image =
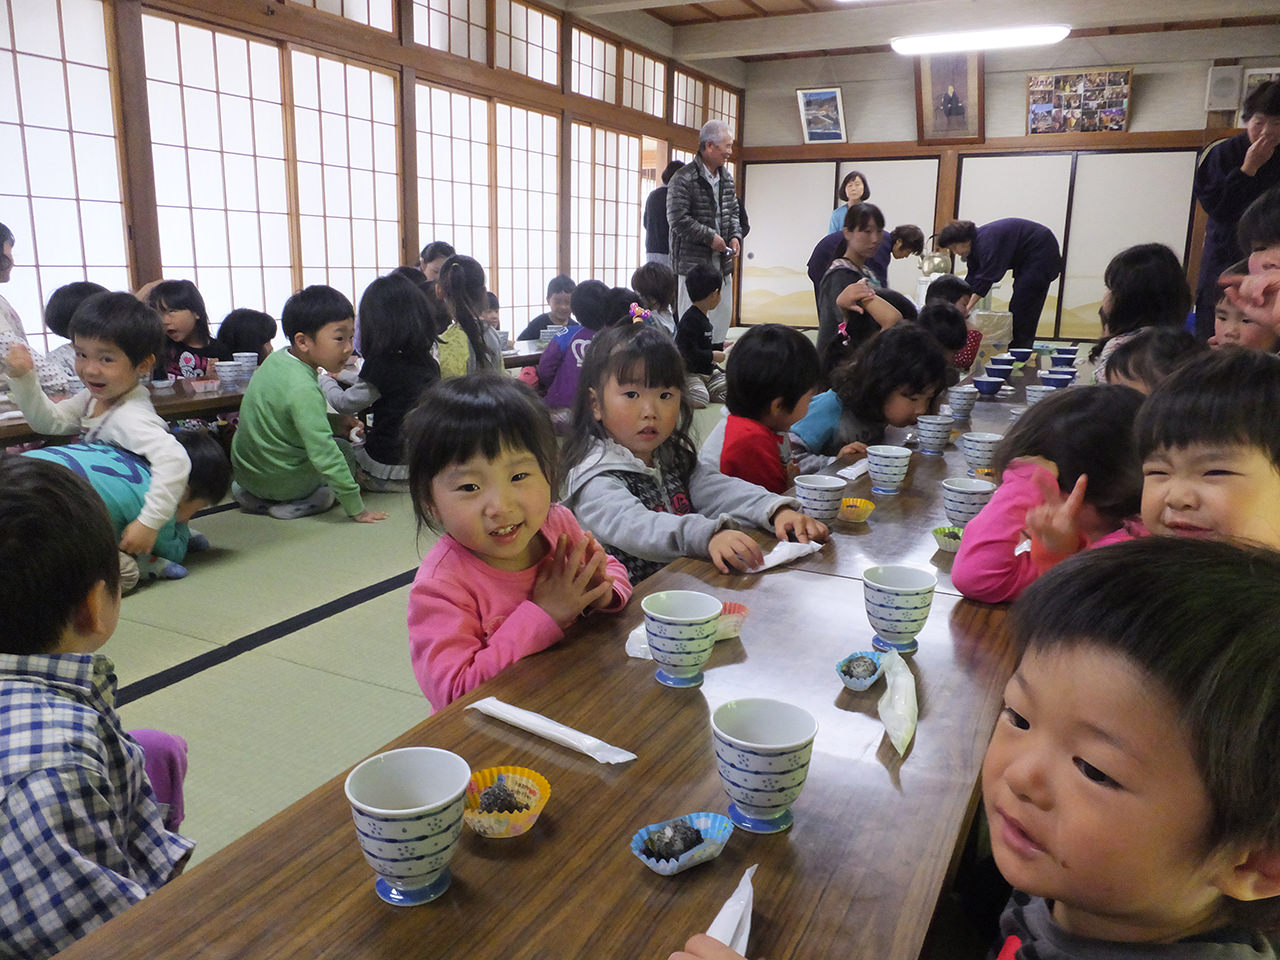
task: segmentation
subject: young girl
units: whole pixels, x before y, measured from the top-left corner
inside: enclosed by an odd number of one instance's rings
[[[334,376],[322,375],[318,381],[330,405],[340,414],[351,416],[368,409],[370,417],[363,441],[352,448],[357,464],[354,477],[362,489],[373,492],[406,491],[410,474],[400,444],[400,427],[407,413],[414,407],[426,386],[440,378],[440,368],[430,353],[433,325],[425,294],[411,281],[393,273],[370,282],[359,303],[358,322],[362,334],[363,362],[355,383],[346,389]]]
[[[485,273],[477,260],[463,255],[453,255],[446,260],[440,271],[437,283],[440,298],[448,308],[451,324],[439,335],[437,353],[441,375],[447,378],[486,369],[502,370],[501,344],[495,331],[480,318],[487,308]]]
[[[248,308],[237,308],[229,313],[220,324],[216,339],[232,352],[256,352],[260,364],[273,350],[272,341],[278,329],[276,320],[264,312]]]
[[[631,282],[637,296],[639,305],[649,313],[646,323],[664,330],[674,338],[676,323],[675,315],[677,294],[677,282],[674,274],[667,266],[658,262],[648,262],[632,273]]]
[[[1090,360],[1094,361],[1094,383],[1106,383],[1106,364],[1112,352],[1141,328],[1149,326],[1183,327],[1193,300],[1182,265],[1171,249],[1161,243],[1146,243],[1127,248],[1113,257],[1104,271],[1105,292],[1099,311],[1103,334],[1090,353]]]
[[[915,423],[918,417],[934,409],[945,384],[946,362],[942,348],[930,333],[909,322],[887,329],[869,339],[843,364],[832,373],[832,388],[814,398],[805,417],[791,427],[791,448],[801,473],[817,472],[835,461],[850,463],[865,455],[867,446],[882,441],[887,426],[904,427]]]
[[[569,509],[551,502],[556,476],[556,441],[546,410],[530,389],[503,374],[483,373],[435,382],[405,421],[405,446],[409,460],[409,483],[419,524],[443,533],[421,563],[408,602],[408,627],[412,664],[418,682],[434,708],[439,709],[519,659],[553,645],[580,616],[593,609],[620,610],[632,594],[624,568],[581,529]]]
[[[1107,363],[1105,374],[1107,383],[1131,388],[1147,395],[1185,361],[1207,350],[1207,346],[1187,330],[1163,326],[1142,328],[1114,350]]]
[[[1144,396],[1126,386],[1082,386],[1055,393],[1027,410],[997,449],[993,464],[1001,484],[989,502],[966,527],[952,570],[953,584],[969,599],[992,603],[1013,600],[1041,574],[1068,555],[1144,533],[1136,516],[1140,510],[1143,480],[1142,467],[1133,436],[1134,421]]]
[[[721,571],[750,569],[764,560],[759,545],[738,524],[772,528],[780,541],[792,533],[802,542],[826,538],[827,527],[797,511],[798,502],[700,465],[689,431],[693,415],[684,397],[685,368],[674,342],[664,332],[639,323],[602,330],[592,341],[583,363],[569,437],[561,456],[567,472],[565,503],[610,552],[624,562],[633,583],[650,575],[670,561],[685,556],[710,558]]]
[[[888,328],[903,318],[901,312],[879,295],[878,282],[867,266],[867,261],[877,252],[882,240],[885,217],[876,205],[863,202],[849,205],[842,227],[843,238],[818,285],[817,295],[819,326],[817,346],[821,353],[843,322],[846,335],[855,347],[881,329]]]
[[[232,360],[232,352],[227,346],[213,338],[210,332],[207,312],[203,298],[194,283],[188,280],[159,281],[150,291],[148,302],[159,314],[167,338],[164,355],[157,366],[156,379],[175,378],[201,378],[208,375],[211,360]]]

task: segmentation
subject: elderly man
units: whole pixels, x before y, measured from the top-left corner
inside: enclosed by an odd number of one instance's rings
[[[734,260],[739,254],[742,235],[740,209],[731,173],[725,165],[732,153],[733,139],[729,126],[722,120],[710,120],[701,128],[697,156],[672,176],[667,190],[667,216],[670,232],[670,252],[672,269],[679,276],[678,319],[692,305],[685,286],[685,277],[697,263],[711,264],[727,277],[732,273]],[[713,329],[713,344],[723,344],[733,315],[732,283],[725,282],[720,305],[709,314]]]

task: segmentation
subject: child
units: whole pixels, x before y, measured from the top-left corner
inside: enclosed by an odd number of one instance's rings
[[[552,420],[558,432],[562,432],[569,420],[569,409],[576,395],[583,356],[592,338],[609,320],[610,289],[600,280],[589,280],[577,285],[571,296],[572,309],[579,323],[549,343],[543,353],[537,367],[538,380],[546,390],[544,401],[551,412]]]
[[[997,448],[993,464],[1001,484],[982,511],[967,524],[951,571],[954,584],[965,598],[991,603],[1015,600],[1035,579],[1066,556],[1085,549],[1132,538],[1143,531],[1135,524],[1125,524],[1139,512],[1143,485],[1141,465],[1133,440],[1133,424],[1143,396],[1124,386],[1082,386],[1055,393],[1027,410]]]
[[[508,341],[507,335],[502,329],[500,315],[500,302],[497,296],[489,290],[486,294],[486,309],[482,312],[480,317],[481,321],[489,326],[497,335],[497,339],[501,341],[501,348],[506,349]]]
[[[517,339],[521,341],[538,341],[543,330],[550,325],[568,326],[573,324],[571,297],[576,285],[568,275],[559,274],[550,281],[547,288],[547,297],[548,311],[533,318]]]
[[[387,514],[366,509],[351,470],[330,429],[324,397],[316,379],[320,368],[336,375],[351,354],[355,312],[345,296],[331,287],[315,284],[291,296],[283,308],[281,322],[290,347],[270,354],[246,386],[237,429],[232,440],[233,496],[246,512],[267,514],[283,520],[323,513],[337,500],[353,520],[366,523],[384,520]]]
[[[1175,369],[1188,359],[1207,348],[1188,331],[1166,326],[1142,328],[1114,350],[1109,358],[1105,372],[1107,384],[1126,386],[1147,395]]]
[[[960,370],[968,370],[973,364],[977,357],[983,334],[969,323],[970,306],[973,300],[973,290],[964,279],[953,274],[944,274],[934,279],[927,288],[925,304],[926,307],[936,303],[947,303],[957,308],[964,319],[966,328],[966,338],[964,344],[951,359],[951,365]]]
[[[47,435],[78,435],[85,443],[110,443],[147,460],[151,467],[151,483],[138,517],[126,526],[119,542],[119,550],[129,555],[150,554],[160,530],[172,519],[187,483],[191,464],[179,443],[153,408],[148,390],[140,381],[149,374],[165,339],[157,313],[129,293],[117,292],[92,296],[75,311],[69,329],[77,354],[76,371],[85,389],[56,405],[40,391],[30,354],[24,346],[12,346],[8,353],[13,397],[34,430]]]
[[[788,435],[790,427],[805,416],[820,374],[817,350],[800,331],[776,323],[751,327],[738,341],[728,359],[726,371],[726,403],[728,416],[718,422],[704,443],[698,459],[710,469],[751,482],[776,494],[783,494],[792,484],[790,441]]]
[[[203,378],[210,375],[211,361],[232,360],[232,351],[224,344],[211,337],[205,303],[195,284],[187,280],[162,281],[150,289],[149,302],[160,316],[167,342],[162,362],[156,374],[156,379],[191,378]]]
[[[41,959],[58,952],[179,875],[195,844],[171,830],[181,821],[181,783],[187,747],[180,738],[154,730],[127,734],[111,706],[117,685],[111,660],[95,653],[113,633],[120,611],[116,541],[105,506],[89,485],[64,467],[29,457],[0,456],[0,602],[7,618],[0,649],[0,760],[5,772],[2,796],[6,839],[0,857],[7,888],[0,951],[7,956]]]
[[[764,560],[761,549],[738,524],[772,528],[780,541],[792,534],[801,542],[826,539],[827,527],[797,511],[798,501],[769,493],[738,478],[724,476],[700,464],[689,433],[692,414],[681,393],[686,374],[677,348],[663,332],[639,323],[609,328],[596,336],[587,352],[574,405],[570,435],[561,454],[567,474],[565,502],[611,554],[623,561],[633,583],[649,576],[670,561],[685,556],[708,558],[723,572],[752,569]]]
[[[849,360],[832,372],[832,388],[814,398],[805,417],[792,426],[790,440],[801,473],[814,473],[838,461],[847,465],[865,455],[867,445],[881,442],[887,426],[904,427],[915,423],[918,417],[933,410],[945,385],[946,362],[941,348],[932,334],[909,322],[884,330],[862,344]]]
[[[1160,243],[1145,243],[1126,248],[1111,259],[1104,273],[1105,292],[1099,311],[1103,335],[1091,351],[1090,358],[1095,364],[1094,373],[1095,383],[1106,383],[1105,367],[1112,352],[1142,327],[1157,326],[1183,327],[1192,303],[1192,297],[1182,265],[1171,249]]]
[[[1147,538],[1080,555],[1039,580],[1010,611],[1010,628],[1017,647],[1026,646],[1017,670],[1005,688],[1004,703],[983,763],[982,792],[996,865],[1015,891],[1000,921],[999,936],[989,955],[1009,960],[1130,958],[1134,960],[1264,960],[1271,957],[1280,880],[1280,778],[1275,777],[1275,744],[1280,734],[1280,687],[1272,680],[1280,649],[1280,559],[1274,554],[1205,541],[1168,542]],[[698,934],[673,960],[742,960],[719,942]]]
[[[1226,296],[1225,291],[1220,289],[1215,309],[1214,335],[1207,341],[1211,348],[1227,345],[1239,346],[1268,353],[1275,353],[1280,339],[1280,330],[1254,320]]]
[[[70,340],[69,328],[71,319],[79,305],[96,294],[109,292],[103,285],[87,281],[79,281],[63,285],[53,292],[45,306],[44,319],[46,327],[58,337]],[[73,343],[67,342],[50,351],[45,358],[45,365],[59,371],[65,380],[75,378],[75,351]]]
[[[442,378],[457,376],[485,369],[502,370],[502,346],[495,331],[479,318],[487,306],[484,272],[478,261],[464,255],[455,255],[446,261],[440,272],[437,286],[440,298],[449,310],[451,325],[438,336],[437,353]]]
[[[630,281],[637,294],[639,305],[650,313],[645,322],[661,328],[674,337],[676,329],[675,313],[677,294],[677,282],[674,274],[669,267],[659,262],[652,261],[643,265],[633,273]]]
[[[374,492],[407,491],[409,472],[399,437],[403,419],[416,405],[425,387],[440,378],[439,366],[430,353],[433,325],[426,295],[409,280],[392,273],[369,283],[359,304],[359,326],[362,333],[363,363],[353,386],[345,388],[336,378],[323,374],[317,379],[328,403],[341,415],[354,415],[367,409],[371,417],[362,442],[352,448],[356,463],[355,478],[362,490]]]
[[[418,267],[427,280],[433,283],[437,280],[443,266],[447,259],[456,255],[456,249],[446,241],[433,241],[424,246],[420,252],[418,263]]]
[[[920,311],[915,322],[933,335],[943,349],[943,354],[948,366],[946,379],[949,387],[959,381],[959,370],[955,358],[966,349],[968,341],[964,314],[954,305],[943,302],[928,303]]]
[[[624,568],[582,530],[569,510],[551,502],[555,479],[556,440],[544,407],[528,388],[503,374],[481,373],[434,384],[405,421],[405,444],[410,466],[410,487],[419,524],[443,532],[417,572],[408,605],[408,629],[414,674],[433,708],[439,709],[523,657],[554,645],[580,616],[592,610],[616,611],[624,607],[632,592]]]
[[[225,346],[233,355],[237,352],[256,352],[259,365],[273,350],[272,342],[277,332],[276,320],[264,312],[247,308],[237,308],[229,313],[222,322],[216,336],[217,341]]]
[[[718,403],[724,400],[724,373],[716,365],[725,361],[725,352],[713,349],[713,327],[707,314],[720,304],[723,278],[719,270],[707,264],[698,264],[692,268],[686,278],[686,286],[691,304],[677,323],[675,340],[689,373],[697,375],[706,385],[710,402]]]
[[[1142,519],[1150,533],[1176,536],[1234,538],[1280,549],[1280,422],[1274,412],[1280,409],[1280,357],[1234,347],[1224,347],[1188,361],[1156,388],[1136,419],[1135,432],[1143,468]]]

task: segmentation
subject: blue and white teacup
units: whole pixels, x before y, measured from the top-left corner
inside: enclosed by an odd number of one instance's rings
[[[963,477],[954,477],[943,480],[943,503],[944,511],[949,521],[956,526],[963,526],[977,515],[991,498],[996,488],[996,484],[988,480]]]
[[[655,678],[664,685],[681,688],[700,686],[703,681],[702,668],[710,657],[715,642],[719,618],[723,607],[722,601],[698,591],[673,590],[651,594],[642,600],[647,641],[652,658],[658,665]]]
[[[882,650],[895,650],[900,653],[912,653],[918,648],[916,637],[927,620],[937,579],[934,575],[922,569],[899,565],[884,565],[869,568],[863,572],[864,596],[868,618],[876,633],[871,645]]]
[[[846,485],[845,478],[823,474],[799,475],[795,481],[795,496],[800,502],[804,513],[818,520],[825,521],[834,520],[838,514]]]
[[[803,789],[818,725],[812,714],[798,706],[768,698],[746,698],[725,702],[712,713],[711,724],[718,771],[725,791],[730,798],[729,815],[735,825],[753,833],[774,833],[786,830],[794,823],[790,808]]]

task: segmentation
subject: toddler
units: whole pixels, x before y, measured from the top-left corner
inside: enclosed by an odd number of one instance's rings
[[[232,351],[223,343],[213,338],[210,332],[207,312],[203,298],[195,284],[188,280],[160,281],[151,288],[148,301],[160,316],[167,342],[157,378],[201,378],[209,376],[217,360],[232,360]]]
[[[726,415],[715,425],[700,451],[700,462],[710,469],[751,482],[775,494],[783,494],[793,483],[789,429],[806,414],[820,375],[818,356],[814,345],[800,331],[776,323],[751,327],[737,342],[728,359],[726,369]]]
[[[118,549],[128,555],[150,554],[160,531],[173,517],[188,481],[190,463],[181,445],[153,408],[148,390],[140,381],[149,374],[165,339],[156,311],[126,292],[93,295],[74,312],[69,329],[76,352],[76,372],[85,389],[56,404],[41,393],[29,351],[22,345],[11,346],[8,353],[13,397],[34,430],[47,435],[79,435],[84,443],[109,443],[145,459],[150,464],[151,481],[139,514],[122,530]]]
[[[313,285],[291,296],[282,310],[281,323],[290,346],[267,357],[249,382],[243,398],[238,425],[232,441],[233,495],[245,512],[268,514],[282,520],[323,513],[337,500],[350,518],[358,522],[376,522],[386,518],[385,512],[366,510],[359,487],[344,455],[331,433],[324,396],[316,380],[321,369],[336,375],[351,355],[355,323],[350,300],[329,286]]]
[[[716,365],[725,362],[725,352],[713,349],[713,326],[708,316],[720,303],[723,277],[718,268],[705,264],[697,264],[689,271],[684,284],[692,303],[677,323],[675,341],[689,373],[698,376],[706,387],[710,403],[718,403],[724,400],[724,372]]]
[[[570,510],[551,502],[556,476],[556,441],[547,413],[533,391],[503,374],[484,373],[442,381],[432,386],[405,421],[405,444],[410,466],[410,488],[418,521],[443,534],[424,559],[413,584],[408,606],[408,627],[413,670],[428,700],[437,710],[525,656],[550,647],[586,611],[622,609],[632,592],[623,566],[606,554],[591,536],[582,531]]]
[[[1206,346],[1187,330],[1164,326],[1142,328],[1113,351],[1106,366],[1105,375],[1106,382],[1112,385],[1126,386],[1147,395],[1183,362],[1205,350]]]
[[[186,744],[181,738],[156,731],[125,732],[112,706],[117,684],[111,660],[95,652],[112,636],[120,611],[116,538],[105,507],[88,483],[62,466],[31,457],[5,456],[0,459],[0,599],[6,622],[0,637],[0,760],[5,772],[0,792],[5,834],[0,861],[7,889],[0,913],[0,954],[32,960],[48,958],[152,893],[181,872],[195,844],[174,831],[182,819],[182,779],[186,764]]]
[[[826,538],[827,527],[797,510],[798,502],[700,465],[690,434],[692,414],[681,392],[686,373],[678,350],[666,333],[641,323],[605,329],[592,340],[584,361],[569,436],[561,455],[567,473],[565,502],[608,551],[623,561],[633,583],[649,576],[670,561],[685,556],[708,558],[723,572],[752,569],[764,560],[760,547],[739,525],[771,528],[780,541],[793,534],[800,542]]]
[[[61,286],[52,293],[45,307],[44,318],[46,327],[57,336],[70,341],[70,321],[76,310],[84,301],[95,294],[109,292],[103,285],[87,281],[78,281]],[[62,376],[63,382],[76,377],[74,344],[67,342],[51,350],[45,357],[45,365],[54,369]]]
[[[677,297],[677,281],[675,275],[666,264],[651,260],[633,272],[630,282],[637,294],[638,303],[649,315],[645,322],[658,327],[674,337],[676,330],[675,312]]]
[[[1280,339],[1280,331],[1252,318],[1226,296],[1225,290],[1220,290],[1214,313],[1214,335],[1207,341],[1211,348],[1227,345],[1232,345],[1274,354]]]
[[[1056,392],[1028,409],[996,448],[993,465],[1001,484],[985,507],[966,525],[952,571],[953,584],[966,598],[991,603],[1013,600],[1047,569],[1079,550],[1131,538],[1142,531],[1136,523],[1125,524],[1139,512],[1143,482],[1140,462],[1132,437],[1134,419],[1143,399],[1140,393],[1122,386],[1084,386]]]

